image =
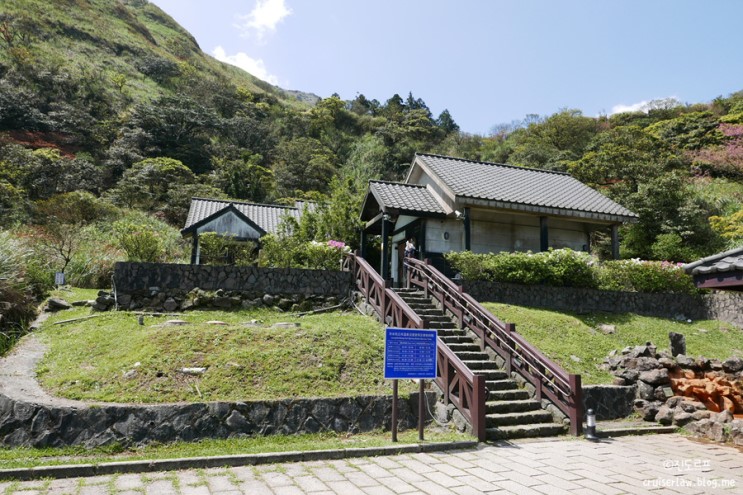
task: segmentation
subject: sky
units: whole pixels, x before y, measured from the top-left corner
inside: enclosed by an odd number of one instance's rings
[[[194,35],[203,51],[282,88],[313,93],[323,98],[337,93],[345,100],[361,95],[384,102],[396,93],[405,98],[409,92],[425,101],[435,116],[447,108],[463,132],[488,134],[494,126],[524,119],[528,114],[549,115],[565,108],[579,109],[588,117],[642,108],[651,100],[675,98],[684,103],[707,102],[743,89],[743,28],[743,0],[366,0],[151,0]]]

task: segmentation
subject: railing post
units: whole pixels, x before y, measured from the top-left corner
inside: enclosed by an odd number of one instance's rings
[[[486,422],[486,398],[485,377],[479,375],[475,375],[473,381],[473,402],[471,412],[472,424],[473,432],[476,436],[479,442],[483,442],[487,439]]]
[[[513,341],[511,337],[511,333],[515,331],[515,324],[511,323],[506,323],[505,328],[507,336],[507,350],[508,356],[505,367],[509,377],[512,371],[512,362],[513,356],[510,349],[514,347]]]
[[[568,379],[572,397],[570,397],[569,403],[572,402],[572,405],[569,416],[570,422],[570,434],[577,436],[582,435],[583,409],[582,388],[581,375],[569,374]]]

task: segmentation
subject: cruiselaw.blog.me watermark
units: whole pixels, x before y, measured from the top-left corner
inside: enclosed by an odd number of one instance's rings
[[[668,471],[670,476],[666,478],[660,477],[643,481],[643,487],[650,488],[691,488],[724,489],[734,488],[738,486],[737,481],[733,479],[716,478],[708,473],[712,470],[711,461],[707,459],[667,459],[663,461],[663,468]]]

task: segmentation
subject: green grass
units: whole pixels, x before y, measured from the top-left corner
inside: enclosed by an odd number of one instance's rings
[[[145,317],[144,325],[139,325],[137,315],[129,312],[98,313],[98,317],[55,326],[58,321],[91,315],[89,308],[76,308],[52,315],[38,334],[51,347],[37,369],[41,384],[54,395],[79,400],[143,403],[268,400],[292,397],[329,397],[390,394],[391,384],[383,379],[384,328],[372,319],[358,314],[337,312],[296,317],[270,310],[225,312],[217,311],[192,311],[177,317],[190,323],[183,326],[166,326],[165,322],[176,317]],[[76,290],[62,295],[71,301],[94,298],[95,291]],[[184,375],[179,369],[205,366],[206,372],[199,376]],[[271,328],[277,322],[298,322],[300,328]],[[402,382],[402,392],[413,390],[412,382]],[[220,320],[228,325],[210,325],[209,320]],[[133,377],[125,378],[124,373],[136,370]],[[247,324],[252,320],[260,320],[257,325]]]
[[[97,464],[109,462],[152,460],[213,456],[238,455],[279,452],[321,450],[389,446],[419,443],[416,429],[399,432],[397,444],[392,444],[390,432],[375,432],[351,435],[347,434],[326,433],[282,436],[278,435],[250,438],[205,440],[197,442],[180,442],[122,450],[112,447],[88,450],[82,447],[52,448],[39,449],[27,448],[0,448],[0,469],[25,468],[56,465],[79,464]],[[472,440],[469,436],[451,431],[442,431],[436,428],[432,428],[426,431],[424,443],[435,443]]]
[[[743,356],[743,332],[730,324],[718,321],[696,321],[689,323],[632,314],[617,314],[599,313],[580,315],[503,304],[485,303],[485,307],[503,321],[516,323],[516,329],[542,352],[571,373],[581,373],[583,384],[610,384],[613,377],[608,371],[602,370],[598,367],[613,349],[620,351],[627,346],[640,345],[650,341],[660,350],[669,348],[668,333],[672,331],[685,335],[688,355],[724,359],[734,355]],[[602,324],[613,325],[617,328],[614,334],[604,334],[597,328]],[[576,361],[573,356],[581,360]]]

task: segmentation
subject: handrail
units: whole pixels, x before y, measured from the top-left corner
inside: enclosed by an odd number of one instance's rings
[[[443,393],[445,404],[452,403],[472,426],[473,432],[479,441],[486,441],[486,406],[487,392],[485,386],[485,378],[472,372],[467,366],[441,339],[437,337],[437,377],[435,381]],[[355,254],[348,254],[342,261],[342,270],[352,272],[357,288],[365,297],[367,304],[371,305],[386,325],[402,328],[427,328],[428,322],[417,314],[397,293],[390,289],[381,276],[361,257]]]
[[[570,418],[570,433],[578,436],[582,430],[582,392],[580,375],[570,374],[543,354],[515,330],[515,325],[501,321],[457,285],[426,262],[406,257],[404,261],[407,268],[407,285],[419,287],[438,300],[442,308],[452,312],[462,328],[468,328],[479,338],[481,350],[489,347],[504,359],[506,372],[515,371],[531,383],[535,388],[537,400],[548,399]]]

